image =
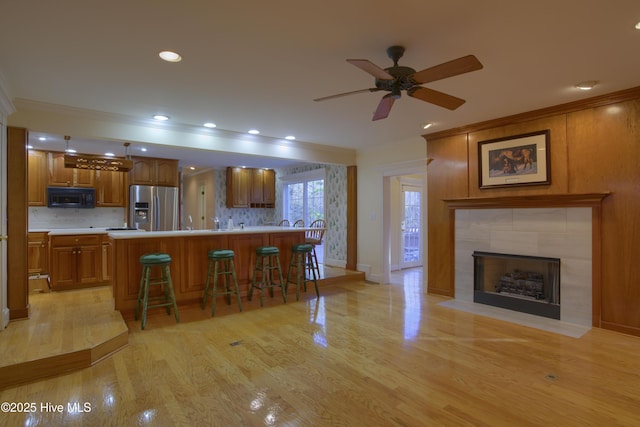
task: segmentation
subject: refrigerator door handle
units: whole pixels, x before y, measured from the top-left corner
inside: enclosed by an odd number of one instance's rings
[[[159,201],[159,197],[157,194],[153,196],[154,198],[154,211],[153,209],[154,215],[154,220],[153,231],[158,231],[159,229],[160,223],[159,225],[160,217],[160,208],[159,204],[160,200]]]

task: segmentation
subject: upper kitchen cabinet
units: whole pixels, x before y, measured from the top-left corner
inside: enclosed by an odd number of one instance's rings
[[[49,154],[49,176],[48,185],[58,187],[94,187],[95,183],[95,171],[86,169],[66,168],[64,164],[64,153],[57,153],[53,152]]]
[[[273,170],[232,167],[227,167],[227,207],[232,208],[271,208],[275,207],[275,171]]]
[[[226,197],[226,206],[229,208],[248,208],[250,204],[251,176],[251,169],[236,167],[227,167]]]
[[[275,207],[275,171],[270,169],[251,169],[251,198],[250,207],[256,207],[271,208]]]
[[[129,174],[130,185],[158,185],[163,186],[178,187],[179,182],[178,169],[178,161],[170,159],[162,159],[133,157],[134,165]]]
[[[28,195],[27,204],[30,206],[47,206],[46,194],[46,190],[48,182],[47,157],[47,152],[30,150],[28,152]]]
[[[96,173],[96,178],[95,182],[96,186],[96,207],[125,207],[126,203],[126,188],[127,174],[123,172],[118,172],[99,170]]]

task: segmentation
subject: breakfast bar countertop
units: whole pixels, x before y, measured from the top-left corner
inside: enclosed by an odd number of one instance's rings
[[[245,226],[244,228],[236,227],[232,230],[225,229],[217,230],[187,230],[165,231],[150,231],[152,232],[131,230],[132,231],[108,231],[109,236],[114,239],[128,239],[147,238],[170,237],[204,236],[211,235],[234,234],[251,234],[310,231],[315,229],[308,227],[292,227],[270,226]]]
[[[66,229],[53,229],[47,230],[50,236],[59,235],[71,235],[94,234],[106,234],[108,233],[106,228],[70,228]]]

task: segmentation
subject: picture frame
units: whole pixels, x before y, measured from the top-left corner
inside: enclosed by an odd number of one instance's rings
[[[551,184],[550,169],[550,130],[539,131],[478,142],[479,176],[479,189],[532,185],[547,185]]]

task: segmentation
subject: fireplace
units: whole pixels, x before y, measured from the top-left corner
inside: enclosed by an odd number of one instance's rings
[[[475,302],[560,320],[560,259],[535,256],[530,256],[474,251],[474,286],[473,301]]]

